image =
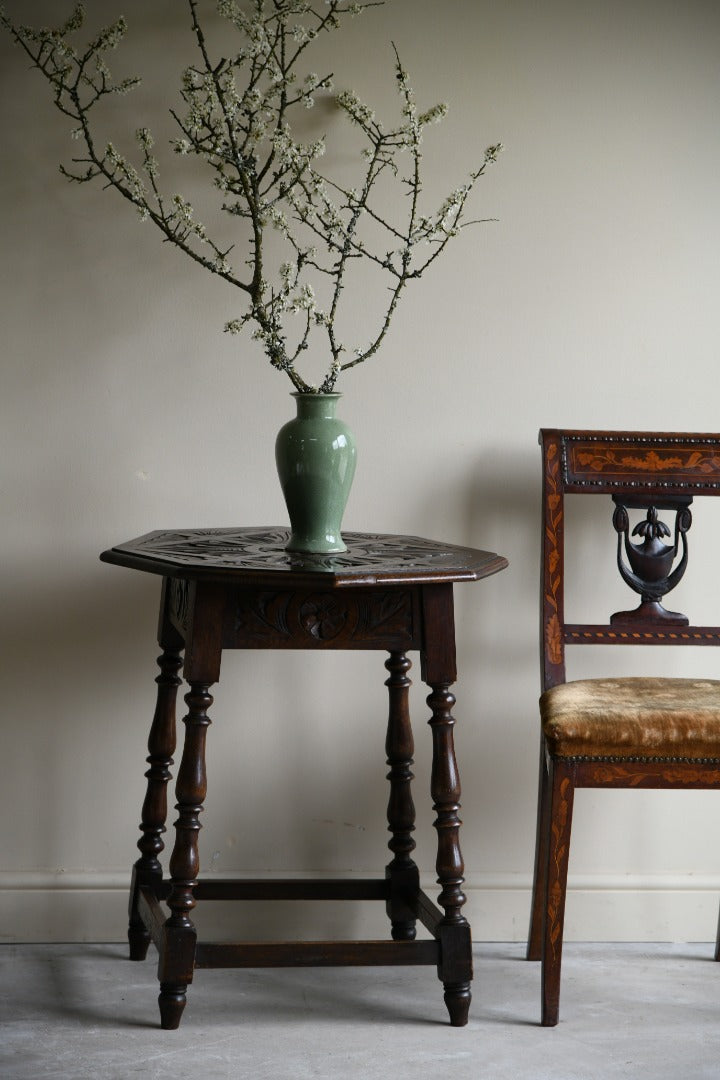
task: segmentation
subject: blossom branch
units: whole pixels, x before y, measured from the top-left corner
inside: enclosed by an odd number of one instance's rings
[[[227,261],[236,243],[219,244],[195,215],[192,204],[180,194],[167,195],[160,186],[160,167],[147,126],[136,129],[140,160],[137,167],[108,141],[102,151],[94,133],[94,110],[108,95],[128,92],[140,81],[134,77],[114,83],[105,55],[118,47],[127,30],[124,18],[100,30],[81,51],[69,41],[85,24],[85,6],[79,2],[58,30],[16,25],[0,6],[0,22],[51,85],[55,107],[73,122],[72,137],[83,142],[85,151],[60,168],[66,179],[81,184],[100,178],[157,227],[164,238],[205,269],[241,290],[246,310],[225,324],[226,331],[237,334],[250,325],[273,366],[287,375],[299,393],[334,391],[338,375],[375,355],[384,339],[406,284],[421,277],[465,226],[489,219],[464,220],[467,203],[479,179],[498,156],[500,144],[488,147],[481,165],[430,214],[421,212],[423,131],[447,114],[443,103],[420,113],[397,49],[393,46],[401,120],[387,129],[353,91],[343,90],[335,101],[362,136],[364,165],[356,188],[321,172],[317,163],[325,150],[325,138],[306,144],[296,141],[290,121],[296,110],[313,108],[317,95],[330,93],[333,75],[299,72],[312,44],[323,34],[338,29],[345,17],[354,17],[389,0],[245,0],[217,0],[217,12],[240,36],[236,52],[213,58],[203,27],[201,0],[187,0],[199,61],[182,72],[183,115],[170,108],[180,136],[170,142],[177,155],[193,155],[209,167],[222,209],[248,250],[249,278],[240,278]],[[352,267],[363,261],[387,280],[388,294],[368,345],[352,350],[341,340],[337,329]],[[331,359],[318,387],[308,384],[295,366],[319,336],[323,336]],[[377,197],[378,182],[383,175],[401,191],[399,219],[385,212]],[[275,286],[266,282],[266,262],[282,249]],[[275,232],[277,241],[270,245],[267,230]]]

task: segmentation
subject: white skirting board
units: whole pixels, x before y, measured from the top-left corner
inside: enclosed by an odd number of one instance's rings
[[[720,898],[720,875],[663,874],[618,876],[588,875],[571,879],[566,907],[566,941],[711,941],[715,938]],[[129,873],[65,873],[13,872],[0,875],[0,940],[6,942],[118,942],[126,938]],[[197,908],[193,916],[205,940],[350,938],[387,937],[387,923],[382,902],[324,902],[222,903],[206,901]],[[466,911],[476,941],[525,941],[531,900],[529,875],[477,874],[465,881]],[[432,878],[422,880],[426,892],[434,899],[439,891]],[[287,874],[296,877],[341,877],[345,874]]]

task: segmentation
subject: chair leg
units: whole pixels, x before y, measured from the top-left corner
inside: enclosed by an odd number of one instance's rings
[[[719,915],[717,932],[714,958],[716,961],[720,961],[720,915]]]
[[[547,839],[549,831],[550,811],[550,796],[549,779],[545,740],[541,737],[538,786],[538,798],[535,853],[530,922],[526,955],[527,960],[540,960],[542,956],[542,935],[545,888],[545,879],[547,867]]]
[[[558,1023],[563,932],[568,866],[574,794],[574,767],[561,761],[549,759],[549,781],[550,797],[549,828],[546,843],[547,848],[542,955],[542,1009],[541,1022],[543,1026],[554,1026]]]

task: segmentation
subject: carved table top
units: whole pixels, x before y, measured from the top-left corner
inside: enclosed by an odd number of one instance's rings
[[[231,581],[251,586],[292,586],[321,584],[325,587],[359,586],[380,583],[426,584],[443,582],[479,580],[498,572],[508,566],[506,558],[493,553],[410,536],[344,532],[348,552],[331,555],[306,555],[284,551],[291,530],[281,527],[156,530],[107,550],[100,557],[103,561],[173,578]]]

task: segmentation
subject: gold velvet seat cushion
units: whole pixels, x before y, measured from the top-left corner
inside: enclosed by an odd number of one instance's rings
[[[617,678],[573,681],[555,686],[544,693],[539,701],[544,734],[551,754],[557,757],[581,757],[720,758],[720,681],[676,678]]]

